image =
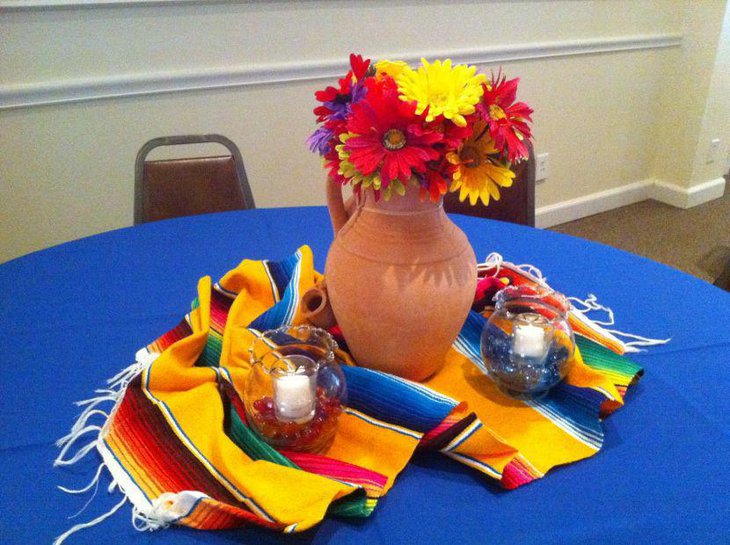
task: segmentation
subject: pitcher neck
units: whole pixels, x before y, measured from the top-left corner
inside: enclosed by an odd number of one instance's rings
[[[431,201],[430,198],[421,199],[419,188],[414,184],[410,183],[406,185],[406,193],[402,196],[397,194],[393,194],[388,201],[381,196],[377,201],[373,191],[365,191],[362,197],[362,206],[364,210],[387,214],[411,214],[421,212],[433,212],[443,207],[442,198],[435,202]]]

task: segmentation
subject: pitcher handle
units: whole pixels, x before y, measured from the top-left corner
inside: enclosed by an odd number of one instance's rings
[[[348,206],[345,204],[342,193],[342,186],[332,178],[328,176],[327,185],[327,204],[335,236],[346,223],[349,219]],[[351,209],[351,203],[349,203]]]

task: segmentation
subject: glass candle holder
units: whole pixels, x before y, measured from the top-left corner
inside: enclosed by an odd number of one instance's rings
[[[519,399],[535,399],[543,396],[567,375],[575,347],[574,335],[568,321],[569,302],[565,296],[548,288],[520,286],[512,286],[499,291],[495,297],[495,309],[482,330],[481,350],[488,375],[504,393]]]
[[[244,392],[244,404],[249,425],[261,438],[274,447],[309,452],[321,452],[329,446],[334,438],[338,417],[346,403],[347,390],[344,375],[335,358],[336,342],[325,330],[307,326],[286,326],[264,332],[252,344],[249,350],[251,365]]]

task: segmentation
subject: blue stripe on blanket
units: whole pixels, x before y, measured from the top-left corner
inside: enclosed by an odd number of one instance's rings
[[[384,373],[359,367],[343,366],[348,390],[348,406],[374,417],[416,431],[426,433],[436,427],[447,417],[457,404],[454,400],[433,391],[419,384]]]
[[[288,325],[292,324],[300,297],[299,288],[299,281],[301,270],[301,252],[297,251],[288,258],[280,262],[266,262],[265,265],[268,269],[270,275],[279,290],[283,295],[280,301],[253,321],[248,327],[261,331],[278,328],[283,325]]]

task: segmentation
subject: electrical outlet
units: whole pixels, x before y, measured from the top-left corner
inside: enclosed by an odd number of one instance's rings
[[[718,160],[718,156],[720,147],[721,140],[718,138],[716,138],[711,140],[707,155],[706,162],[708,164],[712,163]]]
[[[536,155],[536,181],[541,181],[547,179],[549,176],[549,153],[544,153]]]

